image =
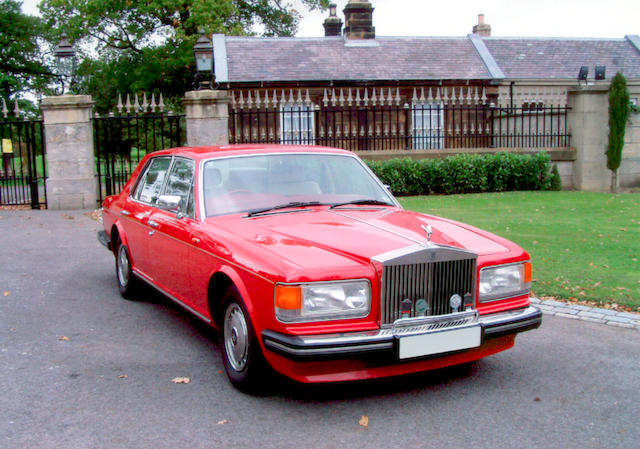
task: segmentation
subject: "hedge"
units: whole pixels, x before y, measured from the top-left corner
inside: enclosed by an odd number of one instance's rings
[[[441,159],[429,159],[415,160],[407,158],[378,161],[366,161],[369,167],[385,184],[389,185],[392,192],[398,196],[414,195],[469,193],[516,190],[560,190],[560,180],[556,167],[551,165],[549,154],[542,152],[535,155],[508,153],[484,154],[480,155],[462,154]]]

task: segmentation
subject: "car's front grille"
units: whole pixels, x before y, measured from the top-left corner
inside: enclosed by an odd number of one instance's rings
[[[453,260],[440,260],[433,262],[426,262],[405,264],[383,263],[383,270],[381,290],[381,325],[389,325],[402,318],[412,318],[420,316],[446,315],[463,309],[462,305],[458,310],[452,308],[450,304],[451,297],[455,294],[459,295],[463,300],[466,294],[471,294],[475,299],[476,259],[475,255],[468,253],[462,258],[457,252]]]

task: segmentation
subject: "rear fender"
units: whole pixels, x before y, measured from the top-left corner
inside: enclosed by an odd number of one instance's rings
[[[119,221],[116,221],[111,228],[111,232],[110,237],[112,243],[112,247],[115,254],[116,249],[114,235],[117,231],[117,237],[122,243],[128,247],[128,239],[123,227]]]

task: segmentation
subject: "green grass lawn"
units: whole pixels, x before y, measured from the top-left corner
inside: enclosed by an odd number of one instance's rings
[[[640,311],[640,194],[613,194],[581,192],[507,192],[503,193],[407,197],[399,199],[406,209],[437,215],[465,222],[512,240],[530,253],[533,264],[533,293],[539,297],[551,296],[566,300],[594,302],[615,308],[615,304],[627,306],[636,311]]]

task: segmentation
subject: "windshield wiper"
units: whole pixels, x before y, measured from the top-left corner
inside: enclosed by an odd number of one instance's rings
[[[373,199],[362,198],[364,199],[359,199],[338,203],[332,204],[330,208],[331,209],[346,205],[379,205],[392,206],[394,205],[384,201]]]
[[[257,215],[267,212],[282,209],[288,208],[303,207],[317,205],[322,204],[318,201],[311,201],[307,202],[291,202],[274,206],[257,209],[252,210],[248,211],[247,217],[251,217]]]

